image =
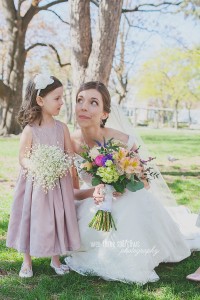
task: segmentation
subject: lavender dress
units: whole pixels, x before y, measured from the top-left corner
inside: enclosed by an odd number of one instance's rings
[[[80,239],[74,203],[74,196],[70,173],[59,180],[59,184],[52,190],[45,194],[42,188],[37,186],[33,186],[32,182],[24,177],[21,170],[15,187],[14,198],[9,224],[7,238],[7,246],[14,248],[23,253],[28,253],[32,256],[40,257],[44,257],[56,255],[63,255],[72,250],[77,250],[80,246]],[[36,125],[31,126],[33,141],[33,145],[37,144],[58,145],[64,152],[64,132],[61,122],[55,121],[54,127],[40,127]]]

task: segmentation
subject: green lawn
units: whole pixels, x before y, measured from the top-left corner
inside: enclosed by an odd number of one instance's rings
[[[73,272],[63,277],[56,276],[49,266],[49,259],[34,259],[33,263],[34,277],[30,279],[19,279],[18,274],[22,260],[22,256],[12,249],[7,249],[5,245],[5,241],[9,215],[12,199],[13,188],[15,183],[18,172],[18,138],[0,138],[0,300],[9,299],[37,299],[42,300],[71,299],[109,299],[118,300],[125,299],[129,300],[162,299],[168,300],[196,299],[200,299],[200,284],[188,281],[184,278],[188,273],[193,272],[200,264],[200,252],[193,253],[191,257],[177,264],[161,264],[156,270],[160,277],[160,281],[142,286],[138,286],[134,284],[127,284],[116,282],[107,282],[97,277],[84,277]],[[187,205],[193,212],[198,212],[200,208],[200,152],[199,148],[200,142],[200,136],[199,132],[187,131],[150,130],[140,129],[140,132],[151,153],[157,157],[157,162],[163,174],[179,204]],[[175,156],[178,160],[172,163],[167,160],[168,155]]]

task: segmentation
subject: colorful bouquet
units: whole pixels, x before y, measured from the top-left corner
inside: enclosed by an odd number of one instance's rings
[[[27,154],[27,158],[29,158],[29,162],[26,176],[32,179],[35,185],[39,185],[43,187],[46,194],[49,189],[53,189],[58,183],[58,179],[59,179],[66,175],[69,168],[72,164],[72,159],[69,155],[64,153],[62,149],[57,146],[50,146],[42,144],[38,144],[31,149]]]
[[[99,184],[105,184],[105,200],[100,206],[92,220],[89,224],[89,227],[104,231],[108,231],[112,228],[117,229],[111,213],[112,205],[112,193],[115,191],[122,193],[127,189],[133,192],[144,188],[144,182],[149,182],[152,177],[156,177],[159,175],[153,172],[151,167],[147,167],[148,162],[149,162],[155,158],[150,157],[145,161],[139,157],[139,148],[135,150],[128,150],[127,146],[117,140],[112,138],[102,144],[97,141],[96,140],[97,146],[90,148],[88,146],[84,146],[85,151],[80,154],[84,159],[83,163],[80,165],[80,169],[92,175],[92,185],[95,186]]]

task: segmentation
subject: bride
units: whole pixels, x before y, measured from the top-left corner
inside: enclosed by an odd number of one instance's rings
[[[88,227],[89,222],[91,221],[96,211],[96,206],[93,199],[89,198],[83,201],[77,202],[77,215],[82,244],[81,249],[65,259],[70,268],[84,275],[90,274],[100,276],[107,280],[116,280],[126,282],[134,282],[142,284],[149,282],[157,281],[159,277],[153,269],[162,262],[178,262],[186,258],[191,254],[189,246],[175,221],[176,218],[181,219],[175,207],[169,207],[168,212],[163,205],[168,205],[173,206],[175,203],[160,174],[160,179],[152,183],[149,190],[143,189],[133,193],[127,190],[124,194],[115,198],[112,205],[112,213],[115,219],[117,227],[117,231],[103,232]],[[90,147],[96,146],[95,140],[102,142],[105,137],[106,140],[113,138],[127,144],[129,149],[136,148],[138,143],[137,138],[132,128],[128,128],[126,124],[125,119],[121,120],[122,115],[118,115],[118,110],[114,112],[111,108],[111,102],[109,93],[106,87],[101,82],[89,82],[82,85],[77,93],[75,111],[80,130],[75,131],[71,136],[73,147],[77,157],[77,169],[79,173],[79,177],[84,183],[85,188],[91,187],[91,177],[82,171],[80,173],[78,167],[83,160],[80,155],[83,151],[83,145],[86,144]],[[111,122],[110,127],[105,126],[107,119]],[[112,128],[119,127],[120,131]],[[78,188],[77,181],[74,188]],[[111,109],[111,117],[109,115]]]

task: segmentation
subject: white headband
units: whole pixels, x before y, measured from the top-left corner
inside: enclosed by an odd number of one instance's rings
[[[37,74],[34,79],[35,86],[35,89],[39,90],[37,92],[37,96],[38,96],[41,90],[41,89],[45,89],[46,87],[54,82],[54,79],[49,76],[51,75],[47,74]]]

